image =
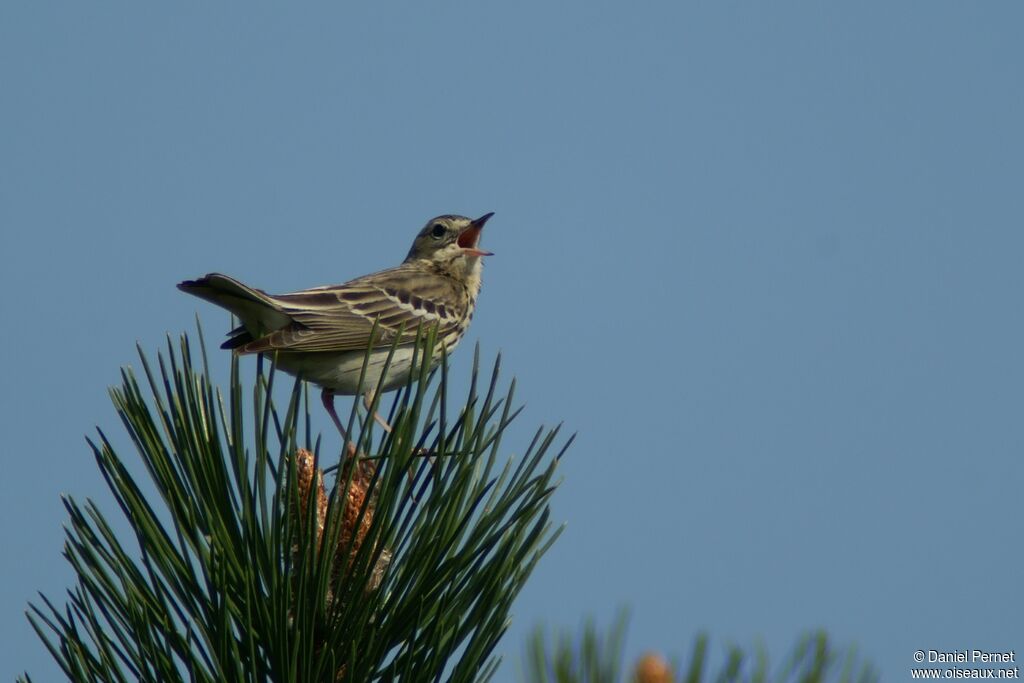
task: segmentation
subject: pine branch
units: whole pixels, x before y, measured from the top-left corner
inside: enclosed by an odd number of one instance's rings
[[[102,430],[89,443],[108,487],[135,536],[120,538],[96,504],[64,499],[70,517],[64,553],[79,578],[63,607],[44,597],[28,611],[30,621],[67,677],[76,681],[318,681],[423,680],[474,681],[487,679],[499,664],[492,652],[507,627],[511,603],[558,532],[549,522],[549,505],[559,453],[552,451],[559,429],[541,430],[523,457],[500,463],[501,435],[515,417],[513,384],[499,396],[499,361],[482,396],[478,391],[478,352],[466,401],[453,416],[444,362],[436,373],[416,362],[411,382],[395,396],[390,410],[391,434],[375,435],[372,417],[351,413],[359,455],[324,467],[312,430],[307,393],[297,381],[282,413],[271,399],[276,376],[258,364],[255,386],[245,387],[235,360],[226,397],[212,383],[203,348],[197,368],[187,336],[176,350],[171,342],[153,367],[141,350],[142,382],[127,368],[111,398],[151,482],[143,487]],[[430,358],[433,339],[425,338],[419,358]]]
[[[527,643],[524,660],[525,680],[529,683],[616,683],[629,680],[633,683],[782,683],[796,682],[803,683],[877,683],[878,675],[873,666],[859,658],[855,649],[838,650],[824,631],[816,631],[803,637],[775,671],[771,670],[768,654],[760,647],[751,655],[734,645],[727,648],[724,661],[713,674],[708,663],[708,637],[703,632],[696,637],[690,658],[685,666],[671,665],[659,655],[648,652],[638,660],[628,678],[623,673],[626,614],[620,613],[609,630],[604,633],[589,619],[578,636],[563,631],[551,635],[541,627],[535,628]]]

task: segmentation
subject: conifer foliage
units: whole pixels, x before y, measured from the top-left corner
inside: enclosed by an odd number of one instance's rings
[[[426,363],[416,363],[409,384],[390,399],[390,433],[374,426],[373,418],[353,408],[347,433],[357,436],[340,457],[322,453],[313,431],[307,391],[296,381],[282,411],[274,406],[274,372],[262,361],[248,386],[234,360],[226,396],[214,385],[202,344],[196,359],[187,335],[176,345],[170,341],[154,366],[141,351],[142,377],[127,368],[110,395],[137,454],[123,455],[102,430],[89,444],[126,524],[107,517],[106,504],[65,498],[69,519],[64,553],[78,579],[63,601],[42,597],[30,607],[29,619],[68,678],[75,681],[432,681],[473,682],[490,679],[499,662],[493,650],[509,624],[510,606],[539,559],[559,534],[548,518],[557,462],[572,439],[557,443],[558,429],[539,429],[521,456],[506,457],[501,438],[516,414],[513,383],[499,393],[499,358],[486,382],[479,382],[477,350],[469,389],[454,411],[445,363],[432,372]],[[421,358],[430,358],[433,339],[423,338]]]

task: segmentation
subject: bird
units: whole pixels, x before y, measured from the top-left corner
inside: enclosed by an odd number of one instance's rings
[[[494,212],[475,219],[448,214],[430,219],[417,235],[404,261],[400,265],[341,283],[274,296],[218,272],[178,283],[179,290],[213,303],[233,313],[242,323],[228,333],[229,339],[220,346],[240,355],[264,353],[272,356],[278,369],[320,386],[323,405],[345,441],[348,437],[334,408],[334,396],[360,394],[360,377],[367,352],[372,345],[363,386],[366,405],[373,390],[388,391],[405,385],[411,374],[417,336],[436,326],[437,342],[430,366],[436,366],[443,353],[451,353],[460,342],[472,319],[481,285],[482,258],[494,254],[480,248],[482,230]],[[383,367],[393,346],[395,351],[387,370]]]

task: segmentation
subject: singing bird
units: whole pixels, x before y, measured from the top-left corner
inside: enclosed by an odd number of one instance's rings
[[[492,255],[479,247],[483,227],[494,213],[488,213],[474,220],[460,215],[443,215],[432,219],[419,231],[405,260],[397,266],[339,284],[273,296],[218,272],[177,284],[181,290],[230,310],[241,322],[221,347],[239,354],[266,353],[276,359],[277,368],[322,387],[321,400],[343,438],[347,437],[334,408],[334,396],[358,394],[360,375],[369,346],[373,345],[363,386],[366,393],[379,386],[385,392],[406,384],[411,370],[418,331],[437,326],[437,344],[430,364],[436,365],[444,351],[451,352],[463,338],[472,318],[481,284],[482,257]],[[395,353],[385,373],[383,366],[397,338]],[[376,324],[377,340],[370,342]]]

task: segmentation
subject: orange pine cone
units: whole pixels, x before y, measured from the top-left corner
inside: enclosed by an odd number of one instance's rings
[[[671,670],[667,662],[658,653],[648,652],[641,656],[636,665],[635,669],[634,680],[638,683],[672,683],[674,678]]]

